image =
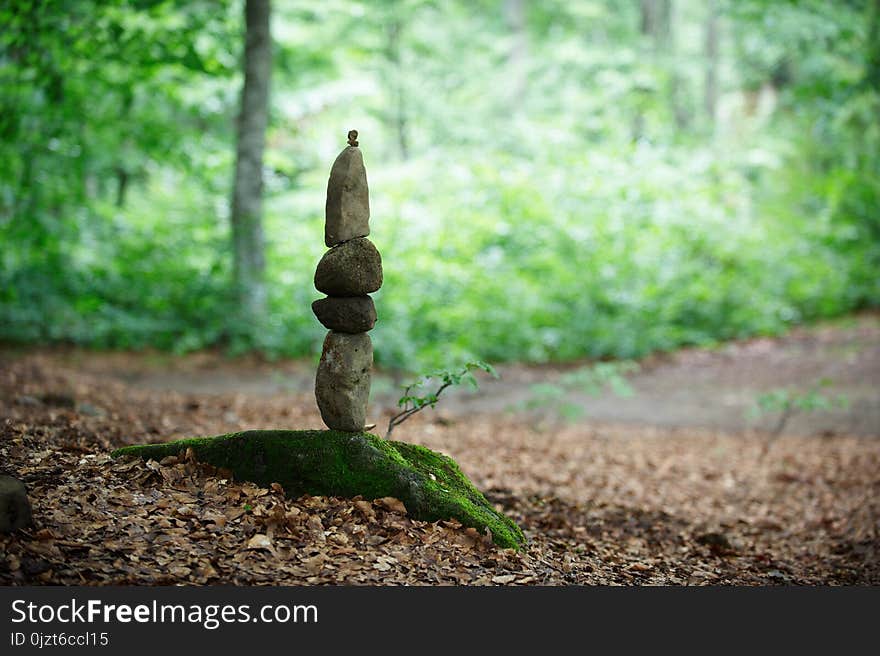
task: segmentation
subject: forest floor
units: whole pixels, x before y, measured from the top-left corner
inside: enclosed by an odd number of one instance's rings
[[[531,542],[522,552],[496,549],[486,538],[453,522],[425,523],[408,518],[396,500],[285,499],[278,488],[260,488],[188,461],[109,460],[109,451],[121,445],[254,428],[320,428],[311,388],[314,363],[227,359],[207,352],[179,358],[161,354],[103,354],[71,349],[5,349],[0,352],[0,470],[26,482],[34,508],[35,527],[0,538],[0,584],[203,584],[880,584],[880,317],[870,314],[798,330],[778,339],[756,339],[648,358],[630,379],[633,397],[567,395],[587,411],[577,421],[565,421],[552,405],[524,410],[536,383],[553,383],[575,366],[501,366],[502,380],[482,382],[479,392],[457,394],[400,426],[394,438],[420,443],[453,456],[495,505],[520,523]],[[828,412],[795,414],[776,439],[767,432],[776,418],[749,419],[748,411],[760,394],[783,387],[804,390],[825,377],[832,383],[823,393],[847,396],[849,405]],[[394,407],[391,378],[378,375],[373,415],[381,433]]]

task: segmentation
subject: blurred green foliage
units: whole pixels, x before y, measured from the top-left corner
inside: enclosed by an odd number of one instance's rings
[[[100,348],[157,347],[181,352],[211,346],[299,357],[319,352],[323,330],[310,312],[313,270],[321,255],[325,179],[349,128],[359,129],[371,188],[373,240],[383,254],[386,284],[375,297],[380,319],[373,334],[378,363],[413,370],[465,359],[548,361],[587,357],[635,358],[655,350],[780,331],[796,323],[878,304],[880,294],[880,41],[869,1],[720,2],[718,117],[702,112],[706,2],[674,0],[674,47],[660,57],[640,28],[640,3],[600,0],[529,2],[341,1],[275,3],[273,105],[266,161],[266,221],[270,315],[261,325],[241,325],[232,309],[228,206],[232,175],[242,24],[240,3],[205,0],[177,3],[152,0],[49,2],[18,0],[0,10],[0,338],[20,342],[70,342]],[[519,6],[522,22],[509,19]]]
[[[572,394],[597,396],[607,390],[623,398],[631,397],[635,394],[626,377],[639,370],[639,365],[631,360],[617,362],[600,362],[559,375],[556,380],[536,383],[530,386],[528,399],[520,405],[521,410],[539,410],[546,414],[556,413],[570,421],[581,419],[588,411],[583,404],[583,399],[571,400]]]

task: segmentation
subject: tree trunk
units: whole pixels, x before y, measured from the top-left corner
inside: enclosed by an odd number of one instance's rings
[[[718,87],[719,41],[719,33],[717,0],[707,0],[707,14],[704,33],[705,76],[704,81],[704,109],[711,129],[714,133],[717,111]]]
[[[401,160],[405,160],[409,158],[408,114],[406,90],[403,78],[404,74],[400,43],[403,26],[399,17],[392,16],[387,26],[387,34],[388,38],[386,55],[391,65],[391,72],[394,100],[394,113],[393,120],[398,148],[398,154]]]
[[[690,115],[682,93],[686,83],[677,72],[675,33],[674,27],[675,23],[673,0],[640,0],[640,30],[643,35],[650,37],[652,44],[653,54],[663,71],[664,83],[673,120],[678,131],[686,129],[690,122]]]
[[[508,100],[518,100],[526,90],[526,63],[528,59],[528,46],[526,0],[504,0],[503,7],[504,20],[510,35],[511,43],[507,58],[508,68],[510,72],[509,91]],[[514,109],[519,107],[520,103],[516,102],[511,105]]]
[[[675,7],[672,0],[664,0],[665,6],[664,10],[665,30],[664,40],[665,60],[669,78],[669,101],[677,131],[683,132],[689,128],[691,120],[691,114],[687,103],[688,93],[686,80],[679,73],[679,67],[677,51],[676,27],[677,19],[675,13]]]
[[[867,86],[880,94],[880,0],[873,0],[869,8],[868,27],[866,61],[866,68],[864,81]]]
[[[639,32],[644,37],[650,37],[655,55],[657,48],[657,42],[654,36],[657,31],[656,26],[658,5],[656,0],[639,0]],[[645,136],[645,116],[644,107],[649,94],[646,89],[638,88],[631,131],[633,142],[637,142]],[[642,52],[640,56],[645,57],[646,53]]]
[[[264,234],[262,225],[263,157],[268,116],[268,106],[271,65],[270,0],[245,0],[245,25],[244,78],[241,96],[240,113],[238,117],[236,163],[231,215],[234,258],[234,274],[239,310],[245,318],[262,319],[266,310]]]
[[[669,32],[669,22],[671,10],[670,6],[671,0],[640,0],[640,30],[643,35],[650,36],[653,40],[655,52],[659,53],[663,51]]]
[[[116,173],[117,186],[116,199],[115,203],[117,208],[123,208],[125,205],[130,176],[129,172],[125,169],[123,165],[121,165],[116,168],[115,175]]]

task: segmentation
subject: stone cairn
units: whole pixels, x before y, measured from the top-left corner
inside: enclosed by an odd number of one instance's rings
[[[329,429],[351,432],[364,431],[370,389],[373,354],[371,340],[367,332],[373,328],[377,319],[374,303],[369,294],[378,290],[383,282],[381,257],[377,249],[367,238],[370,232],[368,187],[362,154],[358,147],[357,130],[348,132],[348,146],[339,155],[332,166],[328,183],[325,212],[325,245],[329,248],[318,264],[314,279],[315,287],[328,297],[314,301],[312,308],[317,318],[329,331],[325,338],[315,384],[315,396],[323,420]]]

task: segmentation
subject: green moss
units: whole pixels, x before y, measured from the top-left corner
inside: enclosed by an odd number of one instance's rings
[[[391,496],[400,499],[414,518],[431,521],[453,518],[482,532],[488,528],[498,546],[518,548],[524,544],[525,536],[517,525],[495,509],[467,478],[451,458],[421,446],[384,440],[372,434],[330,431],[255,430],[212,437],[186,439],[168,443],[124,447],[111,453],[113,457],[130,455],[157,460],[192,448],[198,460],[231,470],[238,479],[268,485],[274,482],[281,484],[288,496],[295,497],[305,494],[350,497],[359,495],[369,499]]]

